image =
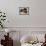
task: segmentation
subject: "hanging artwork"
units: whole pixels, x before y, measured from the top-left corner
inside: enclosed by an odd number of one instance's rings
[[[22,15],[29,15],[29,7],[19,7],[19,14]]]

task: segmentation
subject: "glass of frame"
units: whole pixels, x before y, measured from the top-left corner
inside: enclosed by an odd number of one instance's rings
[[[19,15],[29,15],[29,7],[19,7]]]

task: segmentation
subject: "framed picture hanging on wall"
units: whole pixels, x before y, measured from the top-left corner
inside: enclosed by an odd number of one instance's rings
[[[29,15],[29,7],[19,7],[19,15]]]

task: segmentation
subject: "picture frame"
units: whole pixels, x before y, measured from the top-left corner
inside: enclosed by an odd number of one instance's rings
[[[19,7],[19,15],[29,15],[29,7]]]

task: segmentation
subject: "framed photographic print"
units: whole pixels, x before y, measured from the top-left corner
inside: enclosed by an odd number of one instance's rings
[[[19,15],[29,15],[29,7],[19,7]]]

